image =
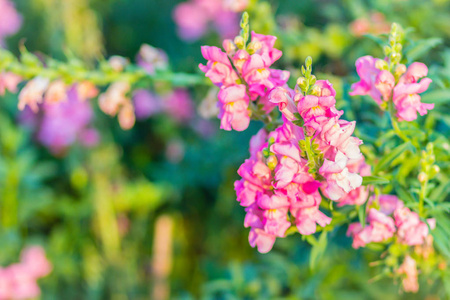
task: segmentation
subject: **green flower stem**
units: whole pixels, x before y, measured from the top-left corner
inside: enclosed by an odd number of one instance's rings
[[[428,183],[428,179],[421,183],[421,187],[419,195],[419,215],[420,217],[424,217],[424,200],[426,196],[426,194]]]
[[[206,78],[200,74],[174,73],[167,70],[161,71],[157,71],[153,74],[148,73],[140,67],[131,65],[122,71],[117,71],[110,69],[103,70],[103,68],[91,70],[84,68],[83,66],[52,60],[47,67],[37,64],[22,63],[14,59],[11,63],[3,64],[0,68],[0,72],[11,72],[22,77],[23,79],[28,80],[39,76],[47,78],[51,80],[60,79],[71,83],[85,81],[89,81],[98,86],[105,86],[115,82],[124,81],[133,84],[139,81],[156,82],[167,82],[176,87],[189,87],[195,85],[212,85]]]

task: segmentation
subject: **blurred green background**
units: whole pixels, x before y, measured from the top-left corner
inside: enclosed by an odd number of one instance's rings
[[[443,287],[437,282],[421,282],[420,295],[398,294],[399,288],[389,278],[369,284],[368,280],[380,272],[366,263],[377,259],[378,254],[369,250],[353,250],[343,228],[331,233],[327,251],[313,271],[309,267],[310,246],[297,235],[278,240],[270,254],[262,255],[248,245],[248,230],[243,227],[244,210],[235,200],[233,183],[238,177],[236,170],[248,155],[248,140],[262,125],[255,123],[244,133],[220,131],[217,119],[201,120],[212,134],[200,134],[195,121],[180,123],[164,114],[137,123],[132,130],[122,131],[116,121],[95,109],[94,127],[100,131],[100,143],[90,150],[75,144],[63,155],[55,156],[36,141],[34,129],[18,125],[17,96],[9,94],[1,100],[0,127],[0,193],[2,217],[0,232],[0,265],[16,262],[21,248],[30,244],[43,245],[54,268],[49,276],[39,281],[43,299],[200,299],[426,299],[439,299],[436,291]],[[435,87],[450,88],[450,0],[423,1],[377,0],[318,1],[276,0],[270,1],[251,1],[249,9],[252,30],[280,37],[277,45],[285,54],[275,67],[290,69],[293,83],[299,74],[298,68],[309,54],[313,57],[316,76],[331,80],[338,92],[338,106],[352,119],[373,124],[379,120],[363,113],[374,108],[376,104],[351,100],[347,94],[349,84],[356,81],[354,62],[361,55],[382,55],[377,39],[360,35],[350,24],[360,19],[374,23],[372,13],[381,13],[381,23],[397,22],[406,28],[415,28],[411,35],[414,39],[430,39],[421,46],[409,45],[416,59],[429,65]],[[17,54],[19,44],[24,42],[29,51],[63,59],[68,50],[93,65],[98,58],[119,54],[133,60],[142,43],[165,50],[173,71],[199,73],[198,64],[204,62],[200,52],[200,45],[221,45],[221,39],[212,29],[197,41],[185,42],[177,34],[171,11],[181,1],[153,0],[16,0],[16,8],[23,17],[22,27],[17,34],[7,39],[8,48]],[[449,132],[448,104],[442,103],[433,115],[441,132]],[[209,87],[189,87],[193,101],[199,106]],[[373,28],[364,33],[379,34],[381,29]]]

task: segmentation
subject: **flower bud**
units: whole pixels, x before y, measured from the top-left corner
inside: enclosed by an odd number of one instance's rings
[[[418,176],[418,179],[420,183],[423,183],[427,181],[428,179],[428,177],[426,173],[424,172],[420,172]]]
[[[269,169],[274,170],[276,167],[278,163],[277,159],[275,155],[270,155],[267,159],[267,167],[268,165]]]
[[[375,67],[380,70],[386,70],[388,69],[388,65],[386,61],[381,59],[378,59],[375,64]]]
[[[240,49],[243,49],[245,44],[244,38],[241,36],[236,36],[234,40],[234,44]]]
[[[261,49],[262,45],[259,41],[253,41],[249,43],[247,47],[247,52],[250,54],[252,54],[256,52],[260,49]]]

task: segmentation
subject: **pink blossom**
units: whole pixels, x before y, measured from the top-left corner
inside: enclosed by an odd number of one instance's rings
[[[43,95],[47,88],[50,81],[46,78],[40,77],[36,77],[29,81],[21,91],[18,96],[19,100],[18,106],[19,110],[23,110],[27,104],[35,114],[38,110],[38,104],[43,103]]]
[[[224,8],[231,11],[236,12],[240,12],[244,10],[245,10],[249,3],[249,0],[224,0]]]
[[[397,226],[398,230],[397,234],[399,238],[400,242],[409,245],[420,245],[424,243],[425,239],[429,235],[429,231],[428,224],[431,229],[434,229],[436,224],[435,219],[427,219],[428,226],[425,222],[420,221],[418,214],[414,212],[410,211],[410,209],[402,206],[397,208],[394,212],[395,224]]]
[[[412,121],[417,118],[417,112],[422,116],[428,112],[426,111],[434,108],[434,104],[422,103],[420,102],[421,98],[418,94],[422,93],[427,90],[432,80],[428,78],[424,78],[428,73],[428,69],[424,64],[416,62],[410,65],[404,75],[399,79],[399,83],[394,87],[393,100],[399,120]],[[423,78],[420,82],[417,80]]]
[[[161,100],[158,96],[147,90],[143,89],[139,89],[134,91],[133,96],[133,105],[135,110],[135,114],[137,119],[146,119],[149,117],[158,113],[162,110],[162,105]]]
[[[419,288],[418,279],[418,273],[416,265],[416,261],[408,255],[409,256],[406,256],[402,264],[396,271],[396,273],[400,275],[404,275],[403,280],[402,278],[402,283],[404,291],[416,293],[417,292]]]
[[[26,299],[37,298],[41,293],[40,289],[37,283],[37,280],[42,277],[46,276],[51,272],[52,266],[47,260],[43,248],[34,245],[33,247],[24,249],[21,255],[21,262],[10,265],[4,268],[0,268],[0,299]]]
[[[300,234],[308,235],[313,234],[316,230],[316,224],[319,224],[322,228],[331,223],[331,218],[328,217],[320,211],[319,212],[318,206],[315,206],[307,208],[303,208],[296,210],[295,214],[296,220],[296,225],[298,230]]]
[[[67,101],[56,104],[44,104],[43,109],[43,114],[39,129],[37,136],[40,143],[47,147],[55,154],[62,154],[67,148],[78,140],[85,138],[91,138],[86,145],[91,146],[95,145],[98,140],[98,136],[95,130],[89,128],[93,116],[93,112],[89,102],[83,102],[79,101],[78,94],[76,88],[72,87],[67,93]],[[92,136],[85,136],[89,134]]]
[[[22,19],[21,15],[17,13],[13,2],[9,0],[0,0],[0,46],[4,45],[4,38],[11,35],[15,34],[20,28],[22,23]]]
[[[105,113],[109,115],[114,116],[119,112],[121,106],[130,101],[129,100],[126,94],[130,91],[130,85],[126,82],[116,82],[111,84],[108,88],[104,93],[100,95],[98,100],[100,109]]]
[[[338,206],[351,205],[361,205],[365,203],[368,198],[369,194],[369,187],[361,186],[351,191],[338,200]],[[350,173],[357,173],[363,176],[367,176],[371,175],[371,167],[365,163],[365,159],[362,155],[357,159],[349,160],[346,165]]]
[[[168,58],[166,53],[162,50],[151,46],[147,44],[143,44],[140,48],[137,57],[137,64],[146,70],[150,74],[154,74],[156,70],[166,69],[168,66]]]
[[[261,56],[266,65],[271,65],[276,61],[282,56],[282,51],[278,50],[279,49],[274,48],[275,43],[277,38],[274,36],[259,34],[256,33],[252,31],[251,36],[251,41],[254,42],[259,42],[261,45],[261,49],[260,47],[259,53]]]
[[[65,83],[61,80],[55,80],[49,84],[47,91],[45,93],[44,99],[45,103],[52,104],[56,104],[60,102],[63,102],[67,100],[67,88]]]
[[[339,199],[352,190],[358,187],[362,184],[362,177],[355,173],[350,173],[346,166],[348,159],[343,153],[338,151],[334,162],[326,158],[322,166],[319,170],[319,173],[326,178],[327,182],[326,186],[323,190],[331,200],[337,200]]]
[[[356,70],[360,78],[360,81],[352,85],[350,95],[370,95],[378,104],[382,103],[380,91],[376,88],[375,84],[377,76],[381,71],[375,67],[377,59],[371,56],[364,56],[357,59],[356,64]]]
[[[232,129],[239,131],[245,130],[248,126],[250,121],[250,117],[248,109],[249,102],[249,98],[247,94],[245,85],[235,85],[221,89],[218,96],[220,103],[219,109],[220,109],[219,117],[221,120],[221,129],[228,130],[228,131]]]
[[[391,72],[385,70],[381,70],[378,74],[375,80],[375,86],[381,94],[384,101],[388,101],[391,97],[392,91],[395,85],[395,79]]]
[[[208,31],[208,28],[211,24],[222,37],[230,37],[238,32],[238,15],[231,10],[242,8],[244,5],[237,3],[229,3],[226,5],[220,0],[192,0],[181,3],[176,6],[173,12],[173,16],[174,20],[177,25],[178,32],[181,38],[187,41],[193,41],[199,39]]]
[[[11,72],[1,72],[0,75],[0,96],[4,95],[6,90],[7,90],[12,93],[16,93],[17,91],[17,85],[22,81],[21,77]]]
[[[233,69],[229,60],[226,53],[222,52],[218,47],[210,46],[202,46],[201,49],[203,57],[208,61],[207,66],[200,64],[199,67],[205,74],[215,85],[219,86],[226,85],[226,86],[236,84],[238,77],[236,73]]]
[[[44,277],[48,275],[52,270],[52,266],[45,256],[45,252],[43,248],[38,246],[34,246],[26,248],[22,251],[21,256],[21,261],[26,267],[28,271],[28,274],[36,278]]]
[[[386,240],[390,238],[394,235],[396,229],[395,226],[394,221],[392,218],[373,208],[370,208],[367,220],[370,224],[371,234],[370,238],[372,242],[381,242]]]
[[[178,88],[180,89],[176,89],[171,93],[162,99],[162,109],[175,120],[180,123],[185,122],[189,120],[193,117],[195,112],[194,109],[194,105],[188,91],[184,89]]]

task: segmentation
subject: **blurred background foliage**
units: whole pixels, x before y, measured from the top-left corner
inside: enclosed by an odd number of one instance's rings
[[[233,183],[238,177],[236,170],[248,155],[248,141],[261,125],[256,123],[244,133],[218,131],[218,120],[208,123],[211,134],[202,136],[191,123],[182,125],[162,114],[140,122],[130,131],[122,131],[114,120],[97,111],[94,126],[100,131],[101,141],[95,148],[87,150],[75,145],[62,155],[55,156],[37,143],[32,129],[18,125],[17,96],[9,94],[0,103],[0,209],[1,214],[0,263],[6,265],[17,260],[20,249],[29,244],[42,244],[54,267],[52,274],[40,281],[43,299],[139,299],[167,297],[185,299],[421,299],[438,299],[442,283],[422,282],[419,295],[398,294],[399,288],[389,279],[367,283],[378,272],[366,262],[377,260],[377,253],[369,250],[353,250],[343,228],[331,233],[326,252],[313,270],[309,268],[310,247],[296,235],[279,241],[270,254],[262,255],[248,245],[247,230],[243,228],[244,211],[235,200]],[[291,69],[293,82],[297,78],[299,66],[309,54],[313,57],[318,78],[328,78],[338,90],[338,105],[352,119],[358,120],[358,131],[369,136],[381,121],[373,102],[351,98],[347,95],[349,84],[356,81],[354,63],[361,55],[382,55],[376,34],[383,33],[383,23],[397,22],[406,28],[412,27],[411,38],[422,42],[408,45],[409,56],[430,66],[433,89],[426,98],[438,106],[423,121],[448,137],[450,123],[449,109],[450,89],[450,1],[357,0],[331,1],[298,0],[268,1],[252,0],[248,9],[253,30],[278,36],[278,46],[285,54],[276,67]],[[122,55],[133,60],[141,44],[146,43],[166,51],[174,71],[199,73],[197,65],[204,62],[199,51],[202,44],[221,45],[220,37],[212,31],[197,41],[187,43],[178,37],[171,12],[180,1],[155,0],[18,0],[14,3],[24,19],[21,30],[7,40],[9,50],[18,53],[18,45],[24,43],[30,51],[61,59],[69,52],[90,63],[103,56]],[[197,106],[206,95],[207,87],[192,87],[190,91]],[[382,24],[360,33],[354,21]],[[441,193],[448,202],[448,188]],[[158,245],[168,245],[161,253]],[[164,228],[174,229],[165,234]],[[373,32],[372,37],[362,35]]]

